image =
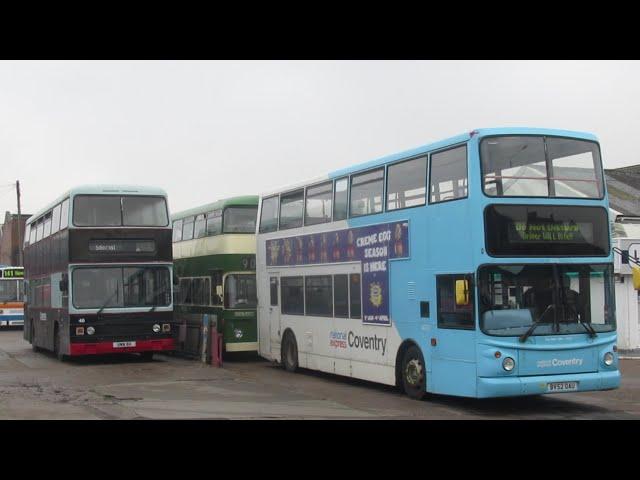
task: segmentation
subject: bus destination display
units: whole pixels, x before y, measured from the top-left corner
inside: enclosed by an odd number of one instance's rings
[[[528,242],[532,243],[547,242],[567,242],[571,243],[582,242],[593,242],[593,225],[590,223],[561,223],[552,221],[550,222],[537,222],[517,221],[512,223],[508,231],[510,242]]]
[[[609,243],[608,217],[605,209],[598,207],[511,205],[490,205],[485,210],[485,232],[487,252],[493,256],[608,256],[610,248]]]
[[[21,268],[17,268],[13,269],[6,269],[0,270],[0,277],[5,278],[24,278],[24,270]]]

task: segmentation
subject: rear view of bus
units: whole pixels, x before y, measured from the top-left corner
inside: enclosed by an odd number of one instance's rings
[[[155,352],[174,350],[172,319],[172,263],[171,234],[166,193],[158,188],[119,186],[84,186],[69,191],[28,220],[25,247],[25,264],[27,289],[27,313],[24,336],[34,347],[54,351],[58,357],[109,353],[138,352],[149,358]]]
[[[22,326],[24,322],[24,300],[23,283],[24,271],[23,267],[0,267],[0,326]]]

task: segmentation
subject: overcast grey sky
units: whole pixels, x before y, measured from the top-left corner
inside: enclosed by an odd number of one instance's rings
[[[147,184],[162,187],[168,192],[172,213],[235,194],[251,194],[325,174],[330,171],[482,127],[513,126],[537,126],[593,132],[600,138],[605,169],[640,163],[639,148],[634,143],[640,131],[640,61],[123,61],[0,61],[0,186],[20,179],[25,213],[32,213],[74,185],[89,183]],[[14,193],[0,187],[0,212],[16,210]]]

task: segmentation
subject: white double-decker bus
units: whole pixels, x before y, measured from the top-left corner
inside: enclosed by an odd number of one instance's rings
[[[429,145],[332,172],[325,177],[265,193],[260,200],[256,255],[259,353],[262,357],[282,363],[290,371],[303,367],[398,386],[413,398],[421,398],[426,392],[469,397],[495,397],[612,389],[619,387],[613,270],[606,192],[597,137],[587,133],[531,128],[479,129]]]

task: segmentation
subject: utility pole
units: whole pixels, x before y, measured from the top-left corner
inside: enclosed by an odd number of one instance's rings
[[[17,180],[16,183],[17,200],[18,222],[17,226],[18,228],[18,252],[19,256],[18,260],[19,266],[23,266],[23,244],[22,237],[21,216],[20,193],[20,187],[19,180]]]

